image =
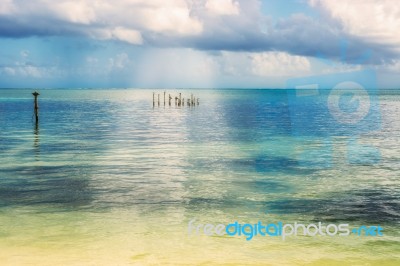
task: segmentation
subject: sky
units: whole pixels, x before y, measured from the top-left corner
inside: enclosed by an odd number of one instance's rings
[[[34,0],[0,0],[0,88],[38,87],[55,88],[274,88],[286,88],[288,80],[302,77],[334,75],[338,73],[354,73],[365,70],[372,71],[376,77],[376,81],[367,85],[382,88],[400,88],[400,5],[397,0],[264,0]]]

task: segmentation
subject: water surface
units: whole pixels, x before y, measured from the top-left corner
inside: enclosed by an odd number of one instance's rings
[[[290,108],[290,90],[169,90],[174,97],[180,92],[186,99],[192,92],[201,100],[197,107],[163,105],[163,90],[155,90],[162,102],[153,107],[151,90],[82,90],[64,89],[39,91],[40,119],[38,126],[34,123],[32,89],[1,89],[0,95],[0,265],[162,265],[215,264],[238,265],[397,265],[400,261],[399,223],[400,219],[400,123],[398,117],[400,109],[400,94],[395,91],[382,91],[379,97],[380,115],[378,129],[365,130],[358,135],[334,134],[315,134],[315,132],[334,132],[326,124],[324,113],[315,114],[312,129],[307,129],[298,134],[298,125],[310,123],[310,114],[299,116]],[[317,237],[299,236],[283,241],[279,238],[256,238],[248,242],[242,237],[187,236],[188,222],[194,218],[203,223],[257,222],[263,221],[347,223],[354,225],[381,225],[384,229],[384,237]],[[374,148],[378,153],[363,152],[365,147]]]

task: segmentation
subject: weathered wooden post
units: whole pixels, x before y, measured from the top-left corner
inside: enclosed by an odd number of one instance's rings
[[[166,93],[166,92],[165,90],[164,93],[164,107],[166,103],[165,99]]]
[[[160,94],[158,94],[158,108],[160,105]]]
[[[181,93],[179,93],[179,103],[178,101],[179,105],[180,107],[181,105],[181,100],[182,102]]]
[[[155,105],[155,93],[153,91],[153,108]]]
[[[169,106],[171,106],[171,102],[172,98],[170,94],[169,95]]]
[[[39,119],[38,108],[39,110],[38,105],[38,97],[40,94],[36,91],[33,93],[32,94],[34,97],[34,111],[36,124],[38,123]]]
[[[184,106],[185,100],[186,99],[182,98],[182,106]]]

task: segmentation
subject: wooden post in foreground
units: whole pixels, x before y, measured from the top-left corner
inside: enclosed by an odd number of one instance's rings
[[[38,105],[38,97],[40,94],[36,91],[33,93],[32,94],[34,97],[34,111],[36,124],[38,123],[39,119],[38,108],[39,110]]]

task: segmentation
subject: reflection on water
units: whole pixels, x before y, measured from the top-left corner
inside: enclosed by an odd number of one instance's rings
[[[399,146],[400,124],[395,122],[400,105],[398,95],[382,95],[382,130],[362,135],[358,141],[378,146],[382,159],[375,165],[349,164],[346,160],[346,146],[349,138],[341,136],[329,139],[330,167],[314,167],[328,151],[321,149],[307,157],[307,164],[298,154],[318,146],[321,136],[293,137],[292,118],[289,110],[286,91],[200,90],[195,93],[203,102],[195,108],[167,106],[152,107],[152,91],[140,90],[46,90],[41,92],[41,122],[35,125],[32,134],[30,90],[2,90],[0,96],[0,150],[2,157],[0,168],[0,247],[0,260],[5,265],[31,264],[36,265],[84,265],[175,264],[179,262],[186,264],[278,264],[297,265],[392,263],[399,259],[399,234],[400,184],[398,179],[400,151]],[[379,224],[385,228],[385,237],[378,239],[350,238],[345,241],[339,238],[329,239],[301,237],[287,242],[258,238],[248,242],[241,238],[187,237],[187,222],[194,218],[203,222],[228,223],[238,219],[244,222],[256,222],[260,220],[347,222],[353,224]],[[190,97],[190,92],[182,90],[182,97]],[[380,254],[373,254],[369,250],[379,250]],[[23,257],[17,255],[22,252],[27,255]]]
[[[34,141],[33,148],[34,146],[35,159],[38,160],[40,159],[40,146],[39,129],[39,123],[36,122],[34,128]]]

